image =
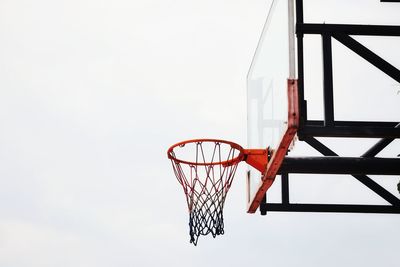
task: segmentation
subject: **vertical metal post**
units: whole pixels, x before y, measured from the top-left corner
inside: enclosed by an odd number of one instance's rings
[[[304,23],[303,16],[303,0],[296,0],[296,25],[297,45],[297,63],[298,85],[298,95],[300,118],[300,126],[305,124],[307,120],[307,111],[306,102],[304,98],[304,63],[303,40],[303,33],[300,33],[297,28]]]
[[[330,127],[334,127],[334,113],[333,90],[333,85],[332,62],[332,54],[331,35],[327,34],[323,34],[322,37],[323,59],[323,82],[324,110],[325,126]]]
[[[282,204],[289,204],[289,174],[287,173],[283,173],[281,176],[281,188],[282,200]]]
[[[266,215],[267,213],[267,207],[266,209],[267,202],[266,197],[266,193],[265,193],[259,206],[261,216],[262,215]]]
[[[296,71],[295,60],[296,62],[295,55],[295,31],[294,10],[294,0],[289,0],[288,3],[288,18],[289,16],[288,25],[288,32],[289,52],[288,50],[289,56],[289,79],[296,79]]]

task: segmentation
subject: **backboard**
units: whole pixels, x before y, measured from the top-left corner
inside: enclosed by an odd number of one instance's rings
[[[247,109],[248,115],[247,120],[248,148],[269,148],[272,153],[266,171],[262,174],[253,167],[249,167],[247,180],[248,186],[248,193],[247,197],[249,208],[248,212],[253,213],[258,207],[265,192],[272,183],[283,159],[296,133],[298,122],[297,81],[296,81],[294,33],[294,0],[272,0],[268,8],[268,15],[247,76]]]

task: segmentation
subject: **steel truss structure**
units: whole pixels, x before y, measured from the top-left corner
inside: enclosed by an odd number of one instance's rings
[[[314,24],[304,23],[303,16],[303,0],[296,0],[296,25],[297,47],[298,88],[300,117],[298,136],[299,140],[305,142],[323,155],[322,157],[308,157],[300,158],[286,157],[279,171],[282,179],[281,188],[282,199],[281,203],[267,203],[265,196],[260,206],[260,212],[263,216],[269,211],[300,212],[330,212],[353,213],[389,213],[400,214],[400,199],[378,184],[367,175],[386,175],[400,175],[400,158],[376,158],[375,156],[392,142],[400,137],[400,123],[396,121],[341,121],[335,120],[333,95],[334,91],[332,65],[332,37],[336,40],[400,84],[400,70],[389,63],[350,36],[356,35],[369,36],[391,36],[400,37],[400,26],[364,25],[334,24]],[[342,204],[294,204],[289,202],[289,173],[345,174],[351,175],[390,204],[391,205],[364,205]],[[322,39],[324,120],[308,120],[307,115],[307,103],[304,97],[304,78],[303,37],[308,34],[320,35]],[[321,142],[316,137],[379,138],[376,144],[359,157],[341,157]],[[381,1],[385,2],[397,2],[395,1]]]

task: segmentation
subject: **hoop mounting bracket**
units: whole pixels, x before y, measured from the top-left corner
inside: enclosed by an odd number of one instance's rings
[[[269,153],[269,149],[244,149],[244,161],[248,164],[256,169],[262,173],[264,173],[268,164]]]

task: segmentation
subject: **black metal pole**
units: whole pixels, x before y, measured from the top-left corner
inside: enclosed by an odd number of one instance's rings
[[[293,212],[324,212],[347,213],[377,213],[400,214],[400,206],[395,206],[373,205],[359,205],[337,204],[287,204],[269,203],[264,206],[267,211]]]
[[[390,175],[400,175],[400,158],[376,158],[354,157],[348,157],[329,156],[325,157],[285,157],[278,173],[304,173],[327,174],[340,174],[363,175],[369,174]]]
[[[297,30],[304,23],[303,14],[303,0],[296,0],[296,26],[297,46],[297,61],[298,83],[298,101],[300,116],[300,128],[307,120],[307,107],[306,102],[304,98],[304,60],[303,43],[303,39],[304,35]]]
[[[324,34],[322,37],[323,61],[323,85],[324,107],[324,120],[325,122],[323,126],[330,127],[334,126],[334,109],[333,88],[333,84],[332,61],[332,53],[331,36],[328,34]]]
[[[289,174],[287,173],[283,173],[281,176],[281,188],[282,204],[289,204]]]
[[[375,127],[363,126],[360,124],[354,123],[354,126],[337,126],[336,121],[334,127],[315,126],[313,125],[306,125],[299,129],[299,135],[301,135],[303,140],[307,137],[345,137],[368,138],[400,138],[400,128],[378,127],[380,126]]]
[[[297,27],[297,32],[304,34],[320,34],[331,33],[335,32],[336,33],[340,33],[350,35],[380,36],[400,36],[400,26],[396,25],[365,25],[343,24],[317,24],[307,23],[305,24],[303,23]]]
[[[266,194],[265,194],[261,202],[259,207],[260,213],[261,215],[265,215],[267,214],[266,205],[267,201],[266,200]]]

